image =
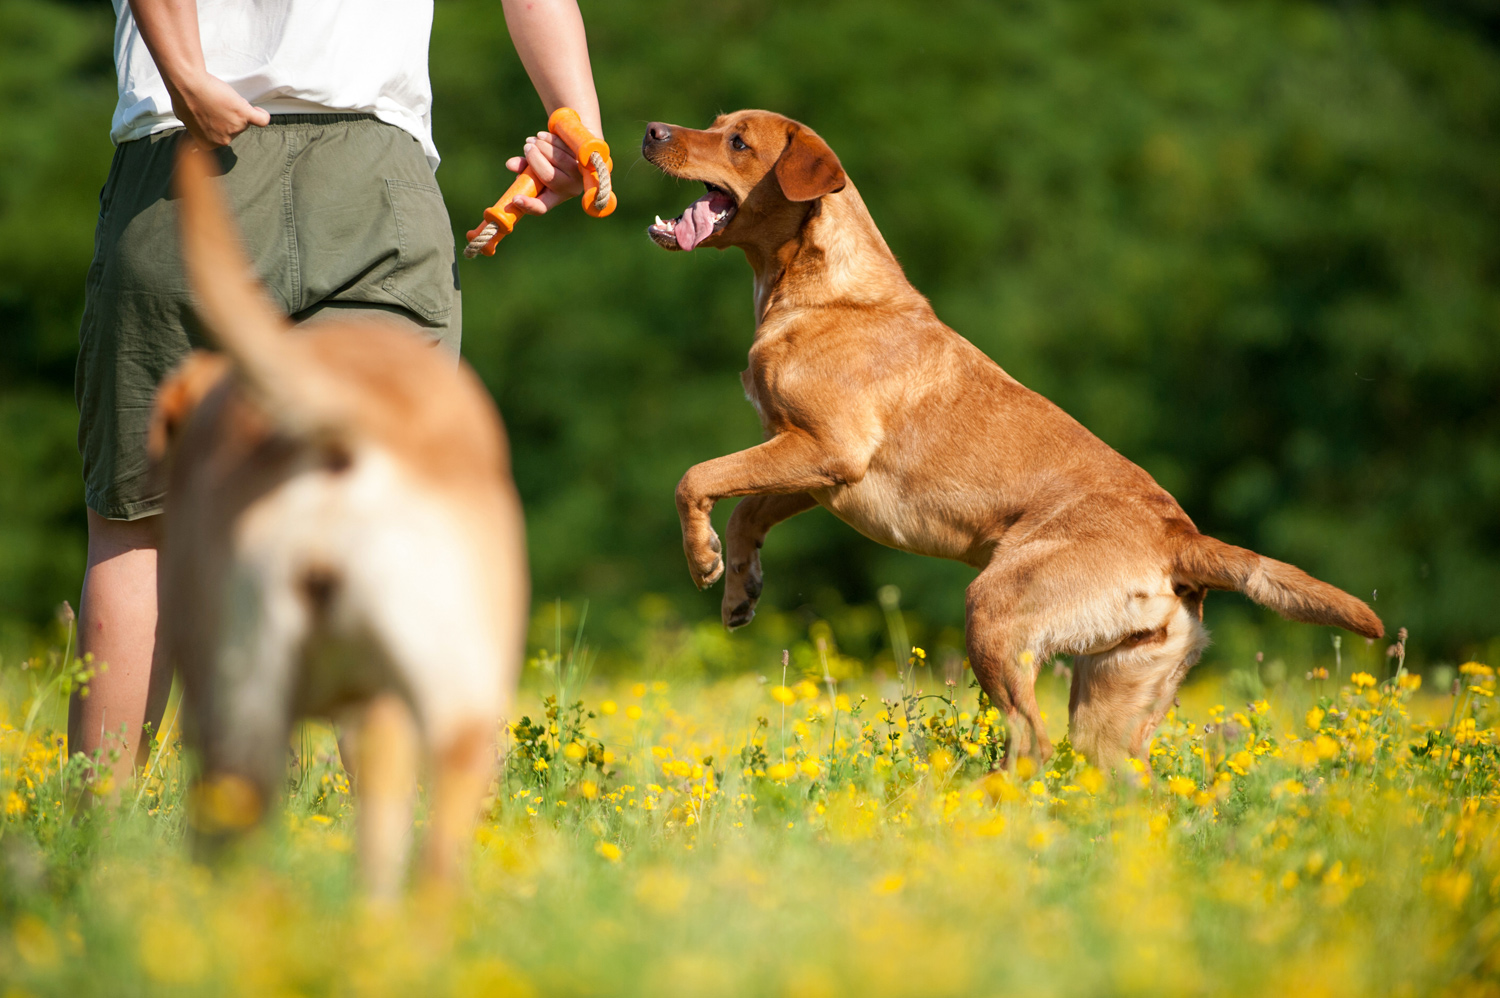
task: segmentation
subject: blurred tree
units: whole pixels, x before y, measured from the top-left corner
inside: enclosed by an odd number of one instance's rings
[[[1470,0],[1327,4],[1307,1],[1082,0],[1071,4],[963,0],[937,8],[911,2],[584,2],[623,206],[608,222],[589,220],[572,204],[546,220],[527,220],[494,258],[464,264],[466,352],[496,394],[509,425],[528,515],[536,593],[631,605],[642,592],[664,592],[689,620],[715,614],[720,593],[693,594],[682,562],[671,490],[689,464],[757,442],[760,430],[737,382],[752,330],[749,272],[737,253],[664,255],[642,233],[654,213],[674,214],[697,194],[640,163],[633,147],[648,119],[704,125],[720,110],[765,106],[807,121],[837,149],[896,253],[946,322],[1158,477],[1205,530],[1298,564],[1375,602],[1391,626],[1411,626],[1418,644],[1451,655],[1495,635],[1500,574],[1500,314],[1500,67],[1493,14]],[[108,166],[108,12],[38,0],[14,0],[0,15],[0,107],[10,140],[0,154],[0,381],[7,429],[36,423],[35,443],[1,450],[0,505],[0,618],[36,622],[76,586],[78,499],[50,485],[71,457],[59,433],[97,188]],[[543,118],[492,2],[440,2],[431,50],[442,183],[460,233],[507,183],[501,161]],[[879,549],[820,510],[779,527],[766,546],[768,604],[870,601],[878,584],[895,581],[931,622],[960,624],[965,568]]]

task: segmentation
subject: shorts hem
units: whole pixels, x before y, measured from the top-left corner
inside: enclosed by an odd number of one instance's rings
[[[85,499],[87,507],[101,517],[111,520],[132,521],[161,513],[164,505],[164,492],[143,500],[126,503],[111,503],[105,502],[91,490],[85,489]]]

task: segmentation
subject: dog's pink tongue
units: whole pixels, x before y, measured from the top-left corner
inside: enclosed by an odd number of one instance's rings
[[[706,196],[696,201],[684,212],[681,220],[676,225],[674,231],[679,248],[684,251],[691,251],[713,232],[713,213],[709,203],[710,198]]]

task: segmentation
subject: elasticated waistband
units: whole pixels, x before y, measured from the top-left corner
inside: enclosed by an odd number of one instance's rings
[[[379,120],[374,114],[353,112],[330,112],[326,113],[273,113],[270,118],[270,125],[322,125],[340,122],[371,121]]]

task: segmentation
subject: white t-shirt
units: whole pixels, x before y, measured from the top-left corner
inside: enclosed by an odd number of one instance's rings
[[[207,72],[227,82],[250,103],[275,113],[366,112],[417,137],[435,170],[439,157],[431,135],[431,88],[427,69],[434,0],[198,0],[199,28]],[[182,125],[172,112],[170,96],[125,0],[113,0],[117,18],[114,47],[119,96],[110,136],[116,144]]]

